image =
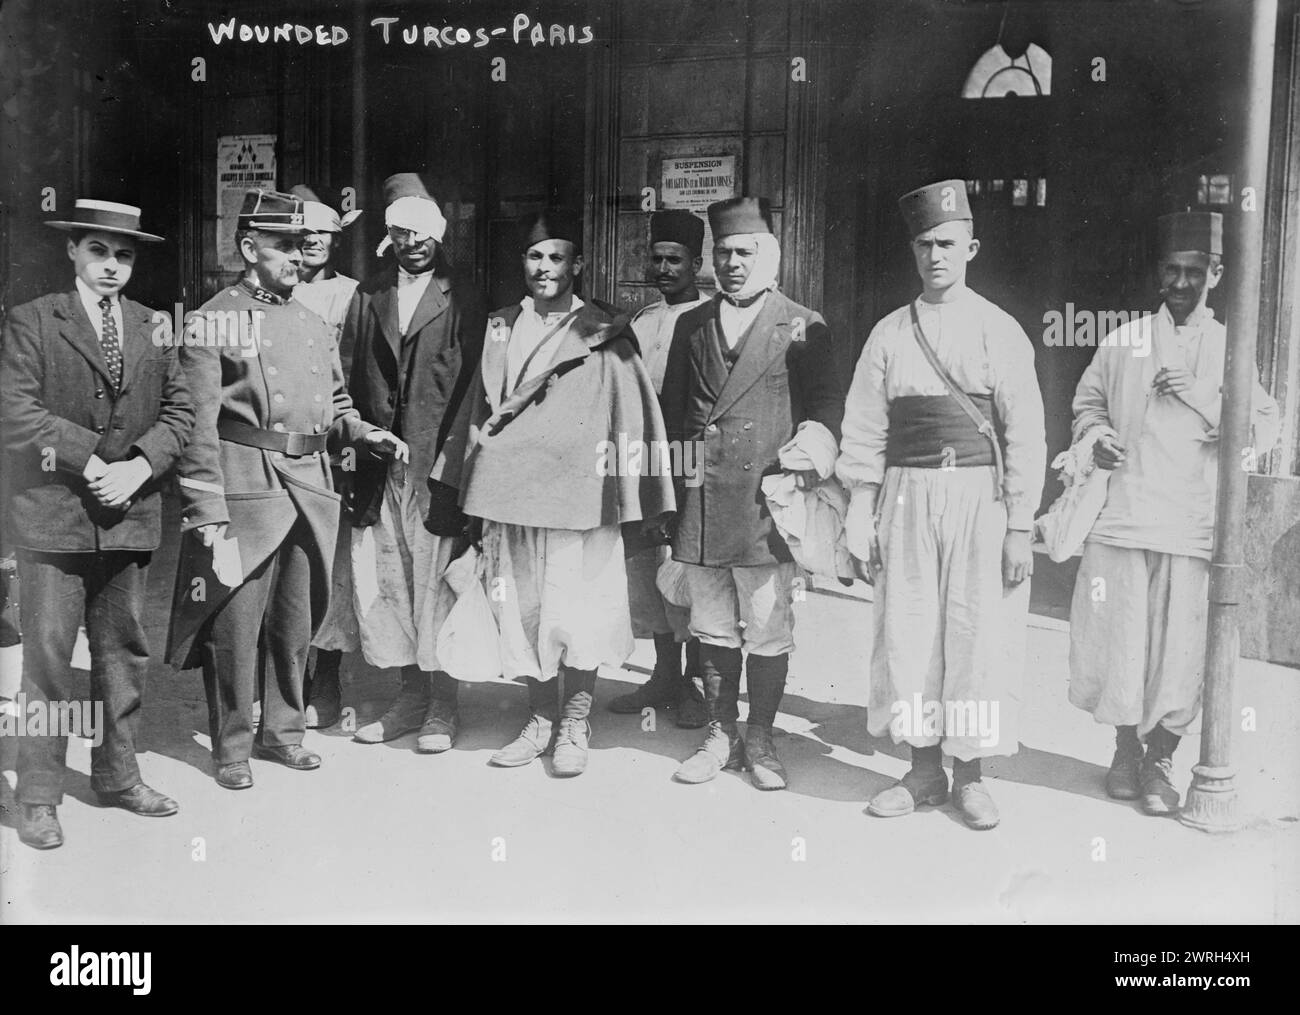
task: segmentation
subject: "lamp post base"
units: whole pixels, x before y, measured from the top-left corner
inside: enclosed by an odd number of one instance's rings
[[[1179,816],[1180,823],[1210,833],[1232,832],[1242,828],[1239,800],[1235,785],[1235,769],[1227,767],[1214,767],[1198,764],[1193,767],[1193,779]]]

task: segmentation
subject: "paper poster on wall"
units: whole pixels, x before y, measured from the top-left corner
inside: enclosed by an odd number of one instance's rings
[[[713,238],[707,222],[707,207],[711,204],[737,195],[736,178],[736,157],[732,155],[669,157],[663,160],[659,199],[661,207],[691,210],[705,220],[706,226],[703,250],[703,267],[698,278],[711,282],[714,276],[711,257]]]
[[[216,236],[218,261],[222,271],[241,271],[245,265],[233,245],[239,211],[246,191],[254,187],[267,190],[276,190],[276,134],[219,135],[217,146],[217,222]]]

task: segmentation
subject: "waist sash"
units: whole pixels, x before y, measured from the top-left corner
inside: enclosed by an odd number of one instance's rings
[[[913,395],[897,397],[890,402],[886,462],[888,466],[929,468],[993,466],[998,465],[992,444],[973,427],[971,420],[954,399],[947,395],[929,396]],[[966,395],[996,428],[992,396],[968,394]]]

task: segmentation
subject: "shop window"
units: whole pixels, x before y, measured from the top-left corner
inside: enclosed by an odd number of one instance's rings
[[[1012,58],[999,42],[981,55],[967,76],[962,93],[963,97],[971,99],[998,98],[1011,96],[1038,97],[1050,95],[1052,59],[1048,51],[1031,42],[1022,55]]]

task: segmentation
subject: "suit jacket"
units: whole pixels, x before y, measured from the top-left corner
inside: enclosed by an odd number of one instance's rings
[[[481,298],[471,288],[454,285],[448,278],[435,274],[417,305],[405,334],[399,332],[397,287],[398,271],[395,261],[357,288],[344,322],[342,344],[351,351],[349,394],[362,418],[399,435],[410,446],[409,474],[414,478],[422,517],[428,508],[428,491],[422,479],[429,475],[478,364],[485,334],[485,315]],[[364,526],[377,522],[389,461],[360,453],[343,494],[353,525]]]
[[[76,289],[47,295],[13,309],[6,322],[0,364],[0,433],[3,439],[10,534],[17,547],[51,552],[150,551],[159,545],[161,530],[161,485],[189,438],[196,419],[187,379],[171,346],[153,343],[152,310],[129,299],[121,298],[123,374],[120,389],[114,390],[100,343]],[[108,464],[131,457],[136,451],[146,456],[152,475],[123,510],[103,508],[89,492],[82,473],[92,453]]]
[[[661,397],[669,440],[693,444],[698,477],[675,476],[678,511],[673,557],[682,562],[718,567],[769,564],[793,559],[774,526],[761,490],[762,477],[779,471],[778,450],[792,437],[800,421],[815,420],[828,428],[838,442],[844,407],[844,385],[836,370],[830,334],[821,315],[774,291],[769,293],[751,326],[733,369],[721,379],[710,376],[708,343],[721,342],[717,299],[685,312],[677,321]]]
[[[236,539],[245,579],[277,550],[294,525],[301,521],[311,530],[312,610],[314,626],[324,617],[339,523],[339,496],[334,491],[326,453],[291,456],[222,439],[217,429],[223,420],[276,432],[323,434],[351,443],[375,428],[359,419],[344,388],[334,328],[295,299],[279,306],[260,302],[240,284],[221,291],[192,317],[201,325],[205,318],[221,325],[196,332],[188,325],[179,353],[194,390],[197,418],[194,436],[177,466],[184,530],[169,634],[168,659],[182,668],[198,664],[190,651],[201,623],[234,591],[214,578],[211,567],[213,554],[192,531],[203,525],[228,522],[227,537]]]

